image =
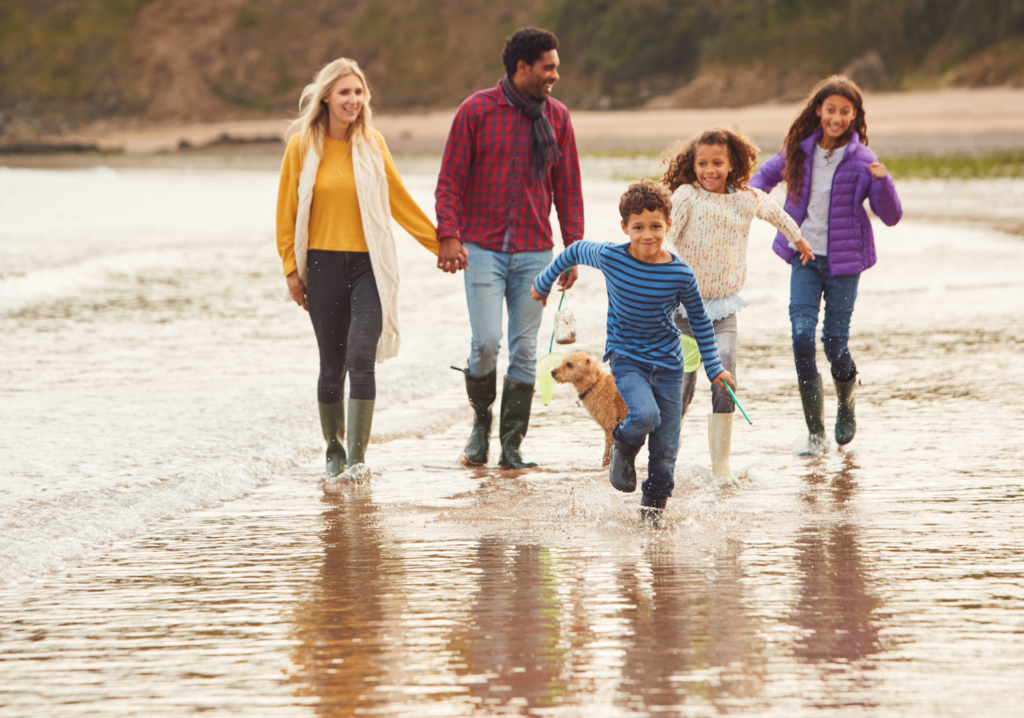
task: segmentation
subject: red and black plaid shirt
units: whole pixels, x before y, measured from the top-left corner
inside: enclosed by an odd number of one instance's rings
[[[439,237],[453,237],[489,250],[513,253],[548,250],[553,247],[550,215],[553,202],[557,211],[565,247],[583,236],[583,207],[579,163],[573,130],[567,108],[556,100],[548,98],[544,109],[558,142],[560,159],[543,180],[535,181],[530,178],[530,151],[532,122],[520,110],[508,105],[500,86],[493,89],[477,92],[462,103],[455,117],[447,141],[435,195]]]

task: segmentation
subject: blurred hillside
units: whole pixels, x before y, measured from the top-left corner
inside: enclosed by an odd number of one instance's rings
[[[801,0],[452,0],[0,0],[0,131],[9,143],[19,134],[58,131],[102,119],[209,120],[293,111],[300,90],[318,66],[342,54],[357,58],[369,74],[378,110],[453,107],[472,91],[493,85],[501,74],[500,53],[503,39],[518,27],[532,22],[559,34],[564,73],[555,94],[572,107],[582,109],[638,107],[731,107],[804,95],[812,83],[829,72],[844,71],[870,90],[897,90],[947,86],[1024,85],[1024,3],[1019,0],[851,0],[828,3]]]

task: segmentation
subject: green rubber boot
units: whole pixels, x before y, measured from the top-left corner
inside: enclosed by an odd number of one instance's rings
[[[803,456],[818,455],[827,444],[824,425],[824,400],[822,379],[820,375],[815,379],[809,382],[798,382],[800,395],[804,414],[809,433],[807,446],[799,454]]]
[[[361,464],[365,464],[365,453],[370,437],[375,400],[363,400],[349,399],[348,404],[349,413],[348,422],[348,467],[353,468]]]
[[[850,443],[854,438],[856,431],[855,402],[854,396],[856,377],[856,373],[846,382],[840,382],[833,379],[838,399],[838,406],[834,433],[837,444],[841,446]]]
[[[345,408],[343,402],[329,404],[319,403],[319,413],[322,430],[324,437],[327,442],[326,459],[326,476],[336,476],[345,471],[347,463],[346,450],[344,445],[345,433]]]
[[[485,465],[488,461],[490,437],[493,419],[492,407],[496,397],[496,377],[497,373],[496,369],[481,377],[471,375],[468,370],[464,370],[467,395],[474,412],[474,422],[470,437],[465,447],[463,457],[465,463],[472,466]]]
[[[501,457],[498,464],[504,469],[522,469],[536,467],[537,463],[525,461],[520,452],[521,443],[527,432],[531,413],[534,384],[516,382],[505,377],[501,401],[501,411],[499,427],[499,437],[501,444]]]

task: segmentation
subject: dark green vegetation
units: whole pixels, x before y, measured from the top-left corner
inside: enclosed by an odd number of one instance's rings
[[[1017,0],[625,0],[277,0],[0,0],[0,122],[45,117],[80,120],[119,115],[208,118],[255,110],[274,111],[294,108],[298,91],[316,67],[341,54],[358,58],[371,77],[379,108],[450,107],[472,90],[494,85],[502,70],[499,57],[503,38],[517,27],[531,23],[551,28],[562,40],[563,78],[557,95],[573,107],[631,107],[681,88],[672,101],[678,106],[736,105],[804,94],[812,81],[830,72],[846,71],[869,89],[886,90],[946,85],[1024,84],[1024,2]]]
[[[84,108],[91,115],[97,116],[144,109],[131,103],[131,92],[127,90],[131,57],[128,31],[133,20],[147,0],[109,0],[89,2],[72,2],[56,0],[0,0],[0,111],[12,109],[20,103],[53,107]]]

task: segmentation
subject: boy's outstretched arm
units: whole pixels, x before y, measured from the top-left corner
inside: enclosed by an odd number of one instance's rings
[[[539,294],[536,289],[535,286],[531,286],[530,291],[532,299],[536,301],[540,301],[545,308],[546,306],[547,296]]]
[[[723,368],[721,372],[717,375],[713,381],[714,383],[724,390],[725,388],[724,383],[727,383],[731,388],[735,389],[735,383],[729,371]]]
[[[718,352],[713,325],[707,314],[695,277],[691,274],[687,283],[680,290],[677,299],[685,308],[688,320],[700,352],[708,379],[724,388],[718,379],[721,375],[733,386],[731,375],[722,365]]]
[[[581,263],[599,269],[600,251],[604,244],[587,241],[577,241],[561,253],[538,275],[531,287],[531,297],[546,306],[546,298],[550,293],[557,278],[571,268]]]

